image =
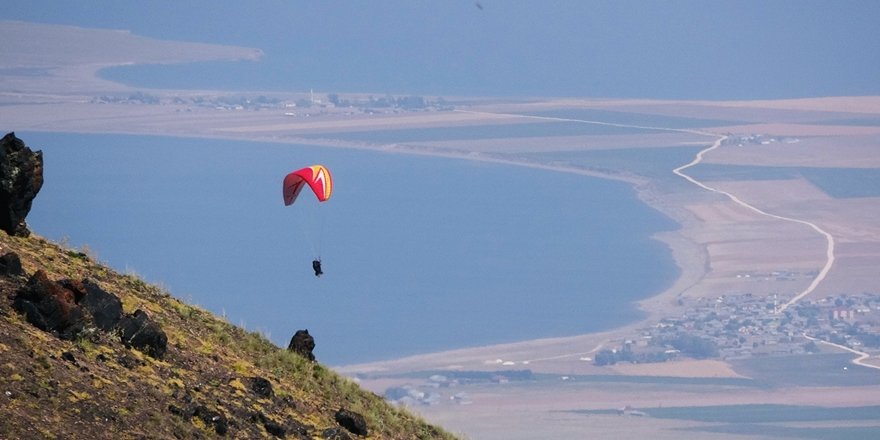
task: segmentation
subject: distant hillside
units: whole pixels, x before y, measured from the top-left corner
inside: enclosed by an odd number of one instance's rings
[[[362,415],[369,439],[453,438],[450,434],[386,403],[383,399],[300,354],[277,347],[264,338],[230,324],[208,312],[186,304],[132,275],[119,274],[82,253],[49,242],[37,236],[13,237],[0,230],[0,292],[0,439],[32,438],[83,439],[112,438],[260,438],[335,439],[358,438],[357,414]],[[106,331],[99,329],[100,316],[84,314],[85,322],[78,330],[44,331],[34,326],[14,307],[23,292],[34,286],[38,271],[55,286],[98,288],[119,298],[124,317],[140,309],[160,328],[168,340],[163,354],[148,347],[134,348],[136,338],[119,327]],[[13,254],[20,259],[21,272],[18,268]]]

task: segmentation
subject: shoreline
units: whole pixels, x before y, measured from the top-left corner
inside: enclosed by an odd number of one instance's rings
[[[652,295],[632,303],[635,308],[645,316],[640,319],[601,331],[566,336],[530,339],[506,343],[484,345],[431,352],[372,362],[333,366],[335,370],[352,374],[393,369],[407,370],[411,364],[448,364],[450,358],[456,358],[460,362],[473,362],[484,353],[509,358],[526,355],[531,351],[542,352],[552,346],[558,350],[567,345],[596,345],[590,350],[559,354],[545,354],[538,359],[512,360],[507,361],[527,365],[536,361],[553,360],[578,357],[598,351],[605,343],[622,337],[670,315],[670,310],[675,308],[674,301],[708,274],[709,256],[699,244],[687,238],[686,233],[694,222],[680,209],[675,209],[646,187],[650,180],[633,177],[626,177],[537,162],[533,163],[475,157],[471,154],[453,155],[418,152],[413,154],[427,154],[473,161],[486,161],[513,166],[520,166],[544,169],[553,172],[577,174],[626,183],[634,190],[637,200],[644,205],[661,213],[679,225],[676,230],[656,233],[648,238],[662,242],[669,250],[673,261],[679,272],[670,286]],[[690,132],[721,138],[713,133],[657,127],[650,127],[673,132]],[[706,141],[707,149],[714,143]],[[491,359],[482,360],[483,365],[493,365],[485,363]]]
[[[659,200],[647,189],[639,189],[640,184],[644,183],[596,173],[581,173],[569,168],[548,165],[538,166],[504,160],[505,165],[535,167],[557,172],[582,174],[614,181],[624,181],[633,187],[638,201],[660,212],[675,222],[680,227],[676,230],[656,233],[648,238],[662,242],[669,249],[674,263],[679,272],[671,285],[651,296],[632,302],[633,307],[645,315],[638,320],[600,331],[564,336],[530,339],[506,343],[490,344],[424,353],[377,361],[333,366],[335,370],[349,374],[394,370],[409,370],[415,364],[430,364],[425,369],[447,366],[452,362],[456,364],[487,365],[487,361],[502,358],[521,365],[533,366],[535,362],[568,358],[579,358],[599,350],[606,342],[621,338],[670,314],[670,309],[675,309],[674,300],[689,288],[697,284],[708,272],[708,256],[698,244],[686,238],[684,233],[693,221],[681,214],[677,215],[668,205],[650,200]],[[557,353],[565,346],[593,347],[588,350],[575,350],[571,353]],[[466,160],[480,160],[469,157],[461,156]]]
[[[330,140],[315,142],[311,139],[293,140],[279,140],[246,138],[229,134],[209,136],[199,135],[182,136],[178,133],[146,133],[133,130],[123,130],[110,133],[103,131],[82,131],[78,133],[142,136],[163,136],[199,139],[213,139],[270,143],[287,146],[302,145],[349,150],[434,157],[496,164],[512,167],[524,167],[560,173],[573,174],[627,184],[633,191],[637,201],[673,220],[680,227],[675,230],[656,233],[645,238],[659,241],[669,248],[678,273],[670,286],[654,294],[629,303],[645,316],[634,321],[620,324],[606,330],[562,336],[526,339],[511,342],[463,347],[422,353],[354,364],[332,365],[335,370],[349,370],[371,365],[402,362],[438,356],[444,357],[452,353],[461,353],[470,358],[469,352],[498,351],[514,351],[518,357],[540,361],[546,358],[558,359],[593,352],[605,341],[619,337],[661,316],[682,290],[679,286],[690,286],[703,276],[706,272],[689,270],[690,265],[682,262],[698,260],[702,262],[699,267],[705,267],[705,256],[691,251],[697,247],[680,234],[687,221],[678,219],[660,204],[649,202],[656,199],[647,188],[649,181],[621,175],[610,175],[583,169],[536,162],[526,162],[488,156],[442,151],[435,151],[404,145],[373,144],[361,142]],[[591,350],[580,350],[571,354],[548,353],[539,347],[567,345],[581,345],[586,344],[591,345]],[[655,310],[656,305],[665,304],[662,310]],[[480,355],[476,354],[481,364],[486,360]],[[52,133],[57,131],[45,130]]]
[[[499,360],[532,367],[538,367],[536,371],[546,371],[539,364],[543,361],[556,361],[565,359],[574,361],[600,350],[607,342],[623,338],[641,328],[669,315],[668,311],[675,307],[673,303],[678,296],[705,276],[705,269],[694,269],[705,264],[705,256],[691,249],[698,247],[682,237],[673,236],[678,232],[670,232],[661,237],[651,237],[668,245],[673,255],[673,260],[681,272],[672,285],[652,296],[633,302],[633,306],[644,315],[641,319],[601,331],[564,336],[529,339],[505,343],[483,345],[417,354],[378,361],[331,366],[334,370],[348,374],[357,374],[418,369],[427,370],[454,367],[453,369],[484,369],[488,366],[498,369],[502,364]],[[698,260],[704,264],[698,266],[681,266],[681,261]],[[568,365],[566,372],[574,374],[581,369]]]

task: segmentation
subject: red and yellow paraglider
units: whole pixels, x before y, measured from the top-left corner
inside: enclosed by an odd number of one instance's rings
[[[289,206],[295,202],[303,187],[307,184],[313,191],[319,202],[324,202],[330,198],[333,186],[331,175],[328,169],[322,165],[313,165],[290,173],[284,178],[283,187],[283,196],[285,205]]]
[[[285,176],[283,183],[283,199],[286,206],[293,205],[296,201],[303,189],[308,186],[315,195],[319,203],[323,203],[329,199],[332,193],[333,187],[333,183],[331,175],[328,169],[322,165],[313,165],[292,172]],[[312,267],[316,276],[321,277],[322,273],[320,253],[317,245],[313,241],[312,243],[316,256],[312,263]],[[305,235],[312,235],[308,233]]]

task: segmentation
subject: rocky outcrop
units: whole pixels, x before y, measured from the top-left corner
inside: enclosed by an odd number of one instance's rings
[[[112,331],[118,324],[122,316],[122,304],[118,297],[102,289],[96,284],[89,280],[77,281],[66,280],[61,282],[62,286],[67,288],[74,292],[77,304],[89,312],[96,327],[104,331]]]
[[[278,438],[285,438],[287,435],[287,430],[280,424],[274,421],[267,417],[262,413],[257,413],[252,417],[252,421],[261,423],[266,431],[270,434]]]
[[[199,405],[195,409],[193,416],[201,419],[204,424],[212,427],[216,433],[222,436],[228,432],[229,422],[225,415],[221,412],[215,411],[203,405]]]
[[[222,437],[229,431],[230,421],[226,415],[219,411],[210,408],[204,405],[200,404],[187,403],[184,409],[173,404],[168,407],[168,411],[187,420],[191,420],[194,418],[199,418],[204,426],[213,428],[214,431]]]
[[[57,282],[50,280],[45,272],[40,270],[30,277],[25,285],[19,289],[15,295],[13,306],[33,325],[67,340],[74,340],[84,329],[92,327],[109,332],[118,330],[122,341],[126,346],[135,348],[159,360],[164,356],[167,348],[167,337],[163,330],[140,309],[129,315],[123,315],[121,300],[115,295],[105,291],[88,279],[80,281],[64,280]],[[17,257],[4,255],[0,259],[0,273],[20,270],[20,263],[16,266]]]
[[[11,235],[22,236],[28,236],[30,233],[26,226],[25,219],[31,208],[32,202],[43,185],[43,159],[41,150],[34,152],[12,133],[8,133],[0,141],[0,228]]]
[[[360,436],[368,436],[368,428],[364,417],[358,413],[344,409],[341,409],[335,413],[335,419],[338,424],[350,432]]]
[[[63,339],[72,340],[83,330],[86,324],[86,315],[76,302],[75,293],[60,284],[50,280],[44,271],[40,270],[30,277],[26,285],[18,291],[14,303],[14,307],[25,316],[27,321],[41,329],[52,333]]]
[[[321,435],[323,439],[328,440],[352,440],[352,438],[347,431],[342,428],[338,427],[332,427],[324,430]]]
[[[309,333],[307,329],[305,330],[298,330],[293,336],[287,349],[296,353],[310,361],[316,361],[315,357],[313,353],[315,346],[314,338]]]
[[[12,276],[21,277],[26,275],[22,267],[19,256],[14,253],[10,252],[0,256],[0,276],[6,276],[8,277]]]
[[[262,398],[268,398],[270,399],[274,397],[274,391],[271,382],[267,379],[258,376],[249,378],[250,386],[251,391],[258,396]]]
[[[121,334],[122,342],[128,347],[133,347],[148,354],[153,357],[159,359],[163,358],[167,348],[167,337],[163,330],[154,322],[150,318],[144,311],[139,309],[129,315],[125,315],[120,321],[118,325]]]

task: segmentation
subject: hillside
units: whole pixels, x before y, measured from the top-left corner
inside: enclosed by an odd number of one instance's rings
[[[386,403],[378,396],[297,353],[277,347],[259,335],[230,324],[208,312],[182,302],[156,286],[145,283],[135,276],[120,274],[81,253],[55,244],[37,236],[13,237],[0,230],[0,255],[16,254],[26,275],[11,273],[0,275],[0,391],[0,438],[283,438],[358,438],[336,421],[340,408],[364,416],[369,438],[398,439],[425,438],[453,438],[446,432]],[[39,270],[51,280],[84,280],[120,298],[124,314],[142,309],[167,335],[166,353],[155,357],[122,343],[118,330],[105,332],[90,324],[68,340],[35,327],[13,308],[14,299]],[[4,257],[3,268],[16,265]]]

